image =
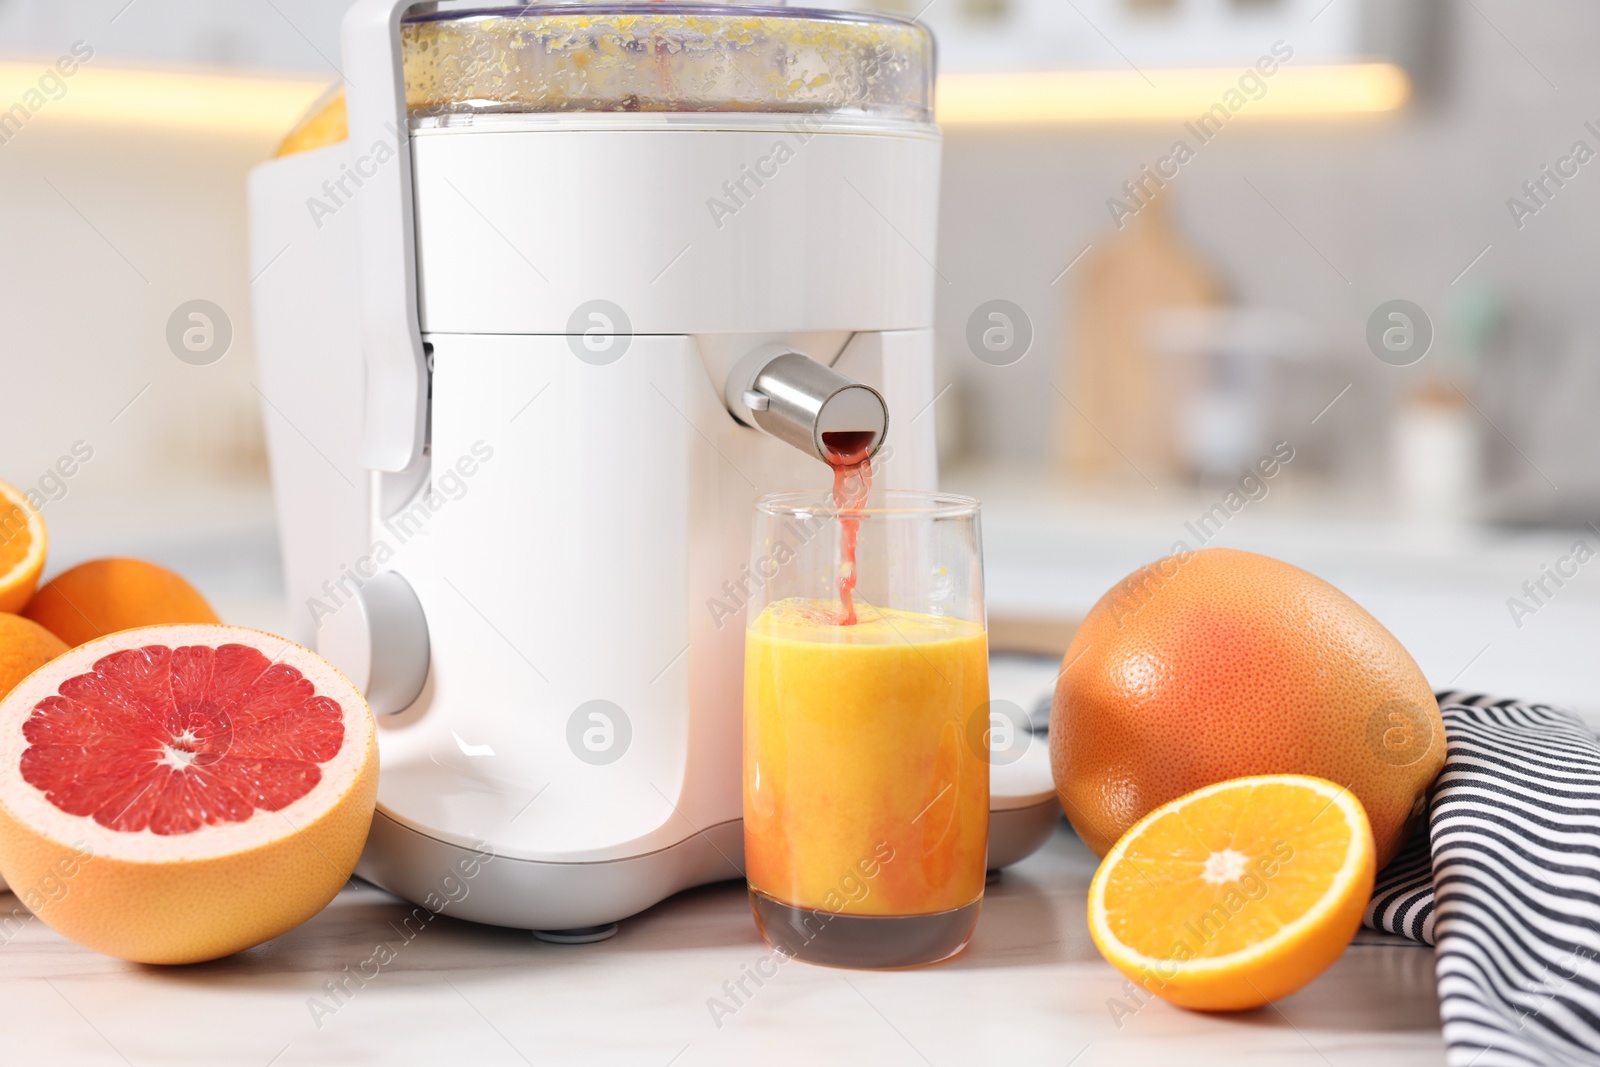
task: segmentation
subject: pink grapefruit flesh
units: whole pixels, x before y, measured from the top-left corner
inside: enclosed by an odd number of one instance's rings
[[[181,625],[123,631],[79,646],[28,677],[0,703],[0,870],[29,907],[57,931],[93,949],[141,963],[187,963],[227,955],[279,935],[318,912],[349,878],[365,841],[376,800],[377,760],[372,716],[361,695],[330,665],[305,648],[269,634],[222,625]]]

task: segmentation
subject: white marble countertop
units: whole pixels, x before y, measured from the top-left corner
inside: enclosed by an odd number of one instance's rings
[[[711,1064],[1053,1065],[1230,1064],[1333,1066],[1442,1063],[1431,949],[1398,945],[1355,945],[1314,984],[1268,1008],[1233,1016],[1204,1017],[1153,1000],[1140,1008],[1088,937],[1084,912],[1094,858],[1064,825],[1047,847],[991,884],[976,935],[964,954],[942,965],[914,971],[856,973],[785,962],[762,987],[745,978],[748,997],[727,990],[766,957],[740,884],[730,883],[684,893],[623,924],[615,939],[590,946],[554,946],[522,933],[438,917],[406,942],[397,929],[409,907],[375,888],[352,883],[323,914],[275,941],[222,961],[177,969],[126,964],[77,947],[36,921],[11,922],[0,956],[0,1062],[21,1064],[202,1065],[563,1064],[691,1067]],[[360,967],[386,941],[395,957],[362,987],[333,1000],[324,985]],[[717,1019],[708,1004],[715,997],[735,1010]],[[14,898],[0,893],[0,917],[18,907]]]

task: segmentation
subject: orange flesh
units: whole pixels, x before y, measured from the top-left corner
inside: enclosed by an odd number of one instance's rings
[[[275,153],[276,158],[316,149],[347,140],[348,133],[346,99],[342,88],[324,105],[306,118],[287,135]]]
[[[1105,901],[1112,933],[1128,948],[1157,959],[1207,958],[1226,955],[1255,946],[1307,911],[1324,896],[1350,850],[1354,829],[1325,797],[1280,783],[1217,793],[1157,818],[1132,843],[1106,880]]]
[[[29,525],[29,518],[24,505],[13,504],[0,497],[0,579],[11,573],[30,553],[33,541]]]

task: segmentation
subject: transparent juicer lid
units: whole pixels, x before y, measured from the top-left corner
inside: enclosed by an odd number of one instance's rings
[[[406,100],[414,124],[454,125],[491,115],[568,112],[679,113],[731,112],[819,114],[922,123],[933,122],[934,43],[924,26],[887,16],[766,5],[675,3],[537,3],[516,7],[451,9],[453,4],[407,18],[401,30]]]

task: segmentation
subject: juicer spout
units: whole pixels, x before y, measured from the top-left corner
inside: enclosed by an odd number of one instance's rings
[[[727,383],[727,402],[735,417],[831,465],[859,462],[875,455],[886,440],[889,417],[882,394],[785,345],[765,347],[742,360]]]

